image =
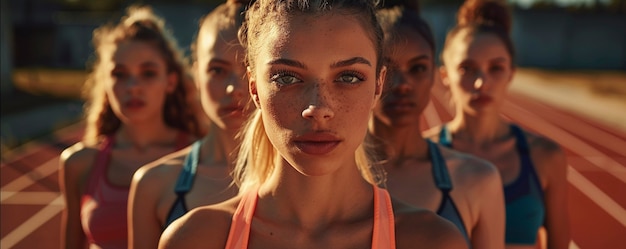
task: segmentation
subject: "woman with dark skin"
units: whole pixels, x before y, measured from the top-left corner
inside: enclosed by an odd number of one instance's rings
[[[399,7],[380,10],[377,14],[385,35],[385,51],[384,56],[387,68],[386,87],[381,100],[375,109],[369,128],[370,133],[380,141],[387,178],[386,187],[392,195],[411,205],[426,208],[453,222],[463,233],[472,248],[504,248],[504,203],[500,178],[496,168],[485,160],[451,150],[423,138],[420,123],[421,114],[430,99],[430,92],[435,79],[434,38],[428,25],[415,11]]]
[[[443,83],[449,90],[456,107],[456,114],[450,122],[427,132],[431,138],[446,146],[483,158],[493,163],[499,170],[504,186],[506,205],[506,245],[508,249],[525,249],[534,248],[540,243],[537,239],[540,226],[546,226],[548,248],[567,248],[570,240],[568,229],[566,162],[565,154],[558,144],[542,136],[524,131],[518,126],[505,120],[500,116],[499,111],[515,72],[513,44],[510,37],[511,19],[510,12],[504,1],[490,1],[472,0],[466,2],[460,9],[458,15],[458,25],[448,33],[442,55],[443,65],[440,70]]]
[[[414,248],[418,245],[428,248],[467,248],[462,236],[453,225],[429,211],[408,206],[390,198],[388,192],[376,186],[380,181],[380,176],[373,173],[363,145],[371,112],[381,94],[384,75],[382,64],[382,33],[375,16],[374,3],[367,1],[297,1],[259,0],[247,10],[246,22],[240,32],[242,42],[247,52],[250,95],[257,108],[244,131],[234,175],[241,192],[239,196],[219,204],[195,209],[172,224],[161,237],[159,248],[397,248]]]

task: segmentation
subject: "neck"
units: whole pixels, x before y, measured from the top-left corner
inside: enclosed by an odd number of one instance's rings
[[[237,146],[237,142],[235,138],[237,131],[229,130],[224,130],[213,124],[212,124],[207,135],[203,138],[201,150],[201,154],[205,156],[209,161],[201,163],[204,165],[232,165],[234,160],[232,155]]]
[[[369,131],[376,137],[380,139],[384,142],[385,153],[388,157],[385,159],[392,161],[401,160],[409,158],[413,158],[424,159],[428,158],[428,145],[422,136],[419,122],[413,125],[408,125],[399,127],[395,127],[384,123],[374,117],[370,122]]]
[[[463,113],[462,115],[458,115],[452,120],[448,126],[451,132],[455,135],[455,139],[461,139],[476,144],[489,144],[502,138],[508,136],[509,130],[507,123],[497,114],[491,115],[470,115]]]
[[[354,162],[352,166],[344,166],[336,172],[329,175],[317,176],[306,176],[296,170],[284,160],[281,164],[276,167],[275,171],[268,181],[262,185],[259,191],[260,200],[258,206],[259,212],[270,217],[268,218],[310,231],[322,231],[332,224],[354,221],[373,215],[373,186],[364,180]]]
[[[147,123],[135,124],[123,124],[117,133],[117,143],[122,145],[127,144],[131,145],[141,151],[146,149],[152,145],[161,144],[169,144],[172,140],[172,136],[176,135],[176,130],[166,125],[162,122],[154,123]]]

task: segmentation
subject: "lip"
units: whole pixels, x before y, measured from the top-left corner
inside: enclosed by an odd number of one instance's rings
[[[228,116],[239,115],[243,115],[244,109],[245,108],[241,105],[237,104],[234,104],[219,108],[218,113],[219,111],[220,116]]]
[[[124,106],[129,109],[139,109],[145,106],[145,102],[143,100],[139,99],[130,99],[124,103]]]
[[[487,95],[479,95],[474,98],[472,98],[471,103],[473,104],[484,105],[492,102],[493,100],[493,98]]]
[[[327,154],[333,151],[343,140],[329,132],[310,132],[303,135],[296,137],[293,142],[299,150],[307,154],[314,155],[322,155]]]
[[[389,111],[399,113],[403,113],[412,111],[415,107],[416,105],[413,101],[407,100],[394,100],[388,102],[384,104],[384,108]]]

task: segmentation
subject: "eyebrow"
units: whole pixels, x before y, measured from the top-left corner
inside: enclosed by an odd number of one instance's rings
[[[409,60],[409,62],[414,62],[424,60],[428,60],[430,57],[428,55],[424,54],[422,55],[421,55],[414,57]]]
[[[276,59],[269,62],[267,63],[270,65],[284,65],[305,69],[307,68],[304,64],[298,61],[288,59],[284,59],[280,58],[282,59]]]
[[[331,65],[331,68],[335,68],[348,66],[356,64],[362,64],[366,65],[371,66],[371,63],[366,59],[362,57],[355,57],[349,59],[336,62]],[[273,60],[268,63],[270,65],[285,65],[299,68],[303,69],[307,69],[306,65],[298,61],[287,59],[275,59],[277,60]]]
[[[154,62],[150,61],[148,61],[143,63],[139,66],[144,67],[158,67],[158,64]]]
[[[489,61],[494,62],[505,62],[508,60],[504,57],[499,57],[495,58]]]
[[[367,65],[371,67],[371,63],[366,59],[362,57],[355,57],[353,58],[336,62],[331,65],[331,68],[335,68],[348,66],[356,64],[362,64]]]
[[[211,64],[209,63],[217,63],[226,64],[230,64],[230,62],[226,60],[217,58],[213,58],[207,63]]]

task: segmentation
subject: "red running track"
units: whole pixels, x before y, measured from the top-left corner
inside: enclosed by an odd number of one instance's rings
[[[595,249],[618,248],[623,245],[626,234],[626,196],[622,192],[626,187],[626,134],[573,113],[557,109],[518,95],[511,94],[502,109],[502,115],[529,130],[546,136],[558,142],[567,151],[569,167],[568,176],[572,242],[569,248]],[[58,156],[63,149],[79,140],[82,133],[81,123],[58,131],[50,138],[32,143],[2,156],[1,173],[1,205],[0,212],[1,228],[0,232],[1,240],[0,248],[29,248],[55,249],[59,247],[60,212],[63,206],[58,187]],[[441,87],[437,83],[433,90],[433,100],[426,110],[423,119],[424,127],[438,125],[451,119],[451,109]]]

